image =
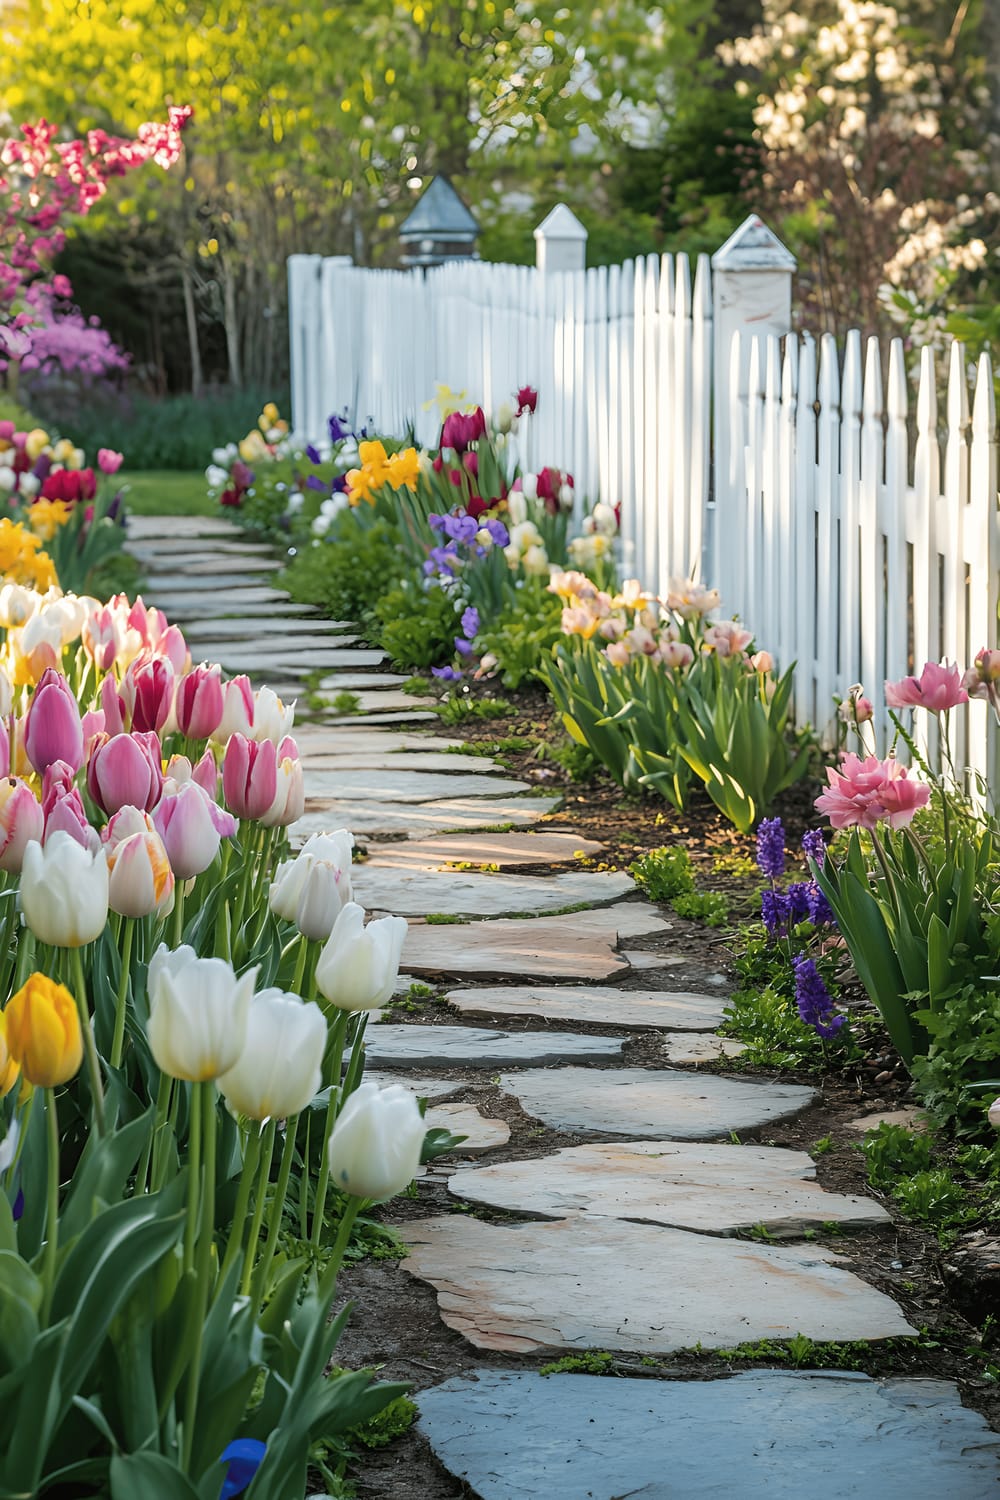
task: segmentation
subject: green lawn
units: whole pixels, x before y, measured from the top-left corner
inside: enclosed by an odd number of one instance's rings
[[[127,509],[138,515],[213,515],[221,513],[218,501],[208,499],[204,471],[135,471],[127,474],[123,469],[122,477],[127,487],[125,500]]]

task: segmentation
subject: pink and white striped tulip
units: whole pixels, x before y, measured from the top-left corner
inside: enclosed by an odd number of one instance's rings
[[[192,670],[177,683],[174,710],[179,731],[190,739],[206,739],[216,731],[222,720],[224,707],[220,667],[203,664]]]
[[[261,816],[260,821],[264,827],[286,827],[295,822],[302,816],[304,809],[304,777],[296,743],[291,737],[286,737],[278,748],[276,773],[277,781],[275,797],[269,809]]]
[[[211,737],[216,743],[225,744],[233,734],[239,733],[249,738],[253,738],[254,710],[254,696],[249,677],[240,675],[223,684],[223,712],[221,720]]]
[[[57,761],[64,761],[76,772],[83,763],[83,736],[80,712],[76,699],[65,677],[53,669],[47,669],[39,682],[28,710],[25,729],[25,748],[30,763],[39,774],[43,774],[50,765]]]
[[[260,819],[273,805],[277,790],[277,753],[275,744],[271,740],[253,741],[240,734],[235,734],[229,739],[224,756],[222,777],[225,804],[233,814],[242,819]]]
[[[130,718],[132,730],[142,732],[159,732],[165,724],[172,709],[175,686],[175,670],[166,657],[145,651],[129,665],[121,684],[121,695]]]
[[[28,785],[17,778],[4,777],[0,782],[0,870],[14,874],[20,872],[26,845],[31,841],[41,842],[44,829],[44,815],[40,804]]]

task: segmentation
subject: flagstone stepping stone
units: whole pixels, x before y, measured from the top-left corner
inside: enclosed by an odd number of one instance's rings
[[[406,676],[391,672],[359,671],[337,673],[325,679],[321,685],[321,691],[335,693],[343,691],[359,691],[372,689],[396,687],[408,681]],[[296,642],[307,649],[317,643]]]
[[[235,541],[227,537],[214,538],[203,553],[198,553],[192,546],[190,538],[159,536],[147,539],[133,538],[129,535],[126,545],[127,550],[139,559],[190,559],[202,566],[207,559],[234,558],[264,559],[275,566],[283,565],[275,557],[274,550],[269,544]]]
[[[152,538],[163,538],[169,540],[180,538],[220,537],[238,541],[240,534],[231,522],[219,517],[203,516],[180,516],[172,515],[144,516],[128,513],[126,530],[129,540],[144,540]]]
[[[892,1223],[887,1211],[872,1199],[825,1191],[816,1181],[814,1161],[804,1152],[747,1145],[631,1141],[564,1148],[548,1157],[462,1171],[453,1176],[448,1189],[454,1196],[500,1209],[558,1219],[587,1214],[670,1226],[709,1234],[730,1235],[763,1224],[772,1235],[794,1236],[825,1223],[857,1228]]]
[[[307,800],[305,817],[293,826],[296,833],[346,827],[356,834],[396,834],[418,836],[465,828],[479,829],[500,824],[530,825],[558,806],[560,798],[522,798],[522,799],[451,798],[419,804],[397,804],[335,799],[319,804]]]
[[[159,551],[143,554],[152,560],[148,568],[151,577],[158,574],[160,570],[156,565],[160,564],[165,575],[169,569],[181,569],[181,576],[185,578],[220,577],[225,579],[227,587],[233,585],[235,580],[231,575],[268,573],[280,570],[284,565],[282,560],[266,554],[240,554],[224,553],[215,549],[205,554],[193,555],[188,542],[186,555],[166,553]],[[162,582],[158,575],[155,581]]]
[[[270,637],[278,635],[295,639],[281,641],[281,647],[292,646],[301,643],[300,638],[308,639],[314,636],[336,635],[341,636],[346,632],[353,632],[357,627],[351,622],[330,620],[317,616],[309,619],[277,617],[269,619],[266,634]],[[219,639],[245,641],[249,633],[243,622],[237,619],[194,621],[185,632],[188,638],[204,635]],[[295,608],[305,610],[306,605]]]
[[[232,602],[223,595],[186,594],[167,603],[160,598],[155,601],[158,607],[166,612],[172,622],[181,623],[188,620],[213,624],[226,619],[241,626],[241,633],[247,634],[247,622],[251,622],[251,629],[264,629],[263,625],[255,623],[272,619],[275,607],[273,603]],[[286,615],[313,616],[313,606],[292,604],[287,599],[282,602],[282,613]],[[147,602],[153,602],[151,595]]]
[[[368,718],[362,721],[328,726],[318,723],[304,726],[298,737],[300,746],[306,745],[312,755],[341,760],[345,754],[371,756],[394,754],[410,750],[439,752],[445,747],[462,748],[463,741],[443,738],[420,731],[370,729]]]
[[[284,672],[301,676],[323,668],[336,666],[353,667],[378,666],[387,659],[385,653],[375,648],[349,646],[348,640],[342,638],[335,644],[316,644],[307,651],[282,648],[274,650],[252,647],[242,648],[230,647],[220,654],[222,665],[232,672],[247,672],[259,676],[267,673]]]
[[[629,970],[614,947],[614,930],[609,934],[590,925],[594,912],[578,913],[524,920],[502,919],[441,927],[435,924],[411,926],[404,944],[403,963],[408,970],[416,973],[468,977],[484,974],[494,977],[506,974],[520,978],[564,978],[574,980],[601,980],[623,976]]]
[[[656,1356],[691,1347],[724,1348],[761,1339],[789,1339],[801,1334],[815,1341],[868,1341],[916,1334],[894,1302],[849,1271],[832,1251],[812,1244],[779,1246],[690,1233],[684,1230],[589,1215],[556,1221],[498,1225],[454,1214],[407,1223],[400,1231],[411,1252],[402,1264],[408,1273],[434,1286],[442,1319],[476,1347],[520,1354],[601,1349]]]
[[[351,717],[324,710],[315,715],[316,722],[338,726],[345,726],[355,722],[378,726],[382,725],[411,724],[419,722],[427,723],[438,722],[438,715],[432,711],[391,711],[383,713],[368,713],[362,718],[353,721]]]
[[[387,845],[369,845],[368,862],[369,867],[402,868],[445,868],[450,864],[495,865],[498,870],[538,864],[543,866],[572,861],[578,852],[591,856],[601,851],[603,844],[571,834],[545,832],[531,833],[513,833],[473,835],[454,835]],[[455,760],[467,759],[456,755]]]
[[[467,1089],[469,1085],[461,1081],[438,1078],[422,1077],[414,1078],[408,1075],[396,1073],[383,1073],[366,1065],[364,1072],[364,1081],[374,1082],[381,1088],[402,1085],[419,1098],[440,1103]]]
[[[394,712],[400,721],[410,718],[421,718],[427,706],[437,706],[438,699],[425,696],[416,696],[391,688],[358,691],[352,689],[357,700],[346,713],[338,710],[333,700],[335,690],[321,687],[320,691],[327,699],[327,717],[331,719],[357,714]],[[303,664],[303,675],[308,669],[307,664]]]
[[[589,914],[591,929],[609,933],[616,933],[619,939],[638,937],[671,931],[673,924],[662,916],[657,908],[648,902],[640,900],[631,900],[609,908],[598,909]]]
[[[333,793],[345,799],[355,797],[362,800],[376,798],[386,802],[409,802],[420,803],[451,796],[461,798],[486,797],[509,797],[529,789],[526,783],[507,777],[468,774],[448,775],[407,770],[405,760],[401,757],[397,769],[387,770],[356,769],[344,764],[334,770],[313,772],[309,791],[316,794]]]
[[[266,605],[281,604],[283,608],[288,606],[289,601],[286,593],[261,585],[237,588],[231,588],[225,584],[217,588],[211,587],[211,580],[206,579],[198,589],[180,588],[158,594],[158,606],[168,613],[179,609],[203,606],[208,600],[215,610],[225,609],[232,612],[248,605]]]
[[[559,1064],[567,1061],[603,1063],[620,1061],[625,1039],[545,1031],[519,1032],[441,1025],[400,1025],[381,1023],[366,1032],[366,1055],[380,1068],[429,1067],[486,1067]]]
[[[763,1370],[743,1371],[729,1378],[691,1382],[479,1369],[418,1394],[419,1427],[439,1461],[483,1500],[626,1500],[716,1500],[726,1495],[745,1500],[943,1500],[981,1500],[997,1491],[1000,1474],[1000,1441],[981,1414],[963,1406],[955,1384],[932,1379],[874,1379],[861,1373]]]
[[[463,772],[506,775],[508,769],[498,762],[484,757],[430,750],[388,751],[369,750],[364,753],[365,770],[370,771],[384,771],[392,773],[400,769],[449,773]],[[358,753],[352,745],[343,745],[335,752],[317,753],[310,750],[309,765],[317,770],[328,770],[345,767],[345,755],[354,755]],[[417,864],[414,868],[423,870],[436,867]],[[422,745],[433,745],[435,740],[423,739]]]
[[[928,1116],[916,1106],[907,1106],[899,1109],[882,1111],[863,1116],[848,1122],[847,1128],[860,1133],[877,1130],[881,1124],[900,1127],[912,1131],[924,1131],[930,1126]]]
[[[426,1129],[446,1129],[457,1135],[463,1135],[467,1138],[454,1148],[454,1154],[460,1156],[474,1155],[507,1145],[510,1138],[510,1127],[501,1119],[486,1117],[473,1105],[465,1103],[445,1103],[428,1107],[425,1116]]]
[[[664,1054],[668,1063],[698,1065],[738,1057],[747,1050],[745,1043],[732,1039],[711,1034],[668,1036],[664,1042]]]
[[[261,576],[246,571],[226,576],[216,574],[201,576],[186,570],[181,573],[157,573],[149,570],[146,585],[148,593],[155,597],[166,593],[173,594],[188,591],[197,585],[213,592],[234,589],[254,589],[264,586]]]
[[[602,987],[587,988],[570,986],[517,986],[513,985],[450,991],[445,997],[448,1003],[466,1014],[497,1016],[534,1016],[544,1019],[632,1027],[652,1027],[709,1032],[720,1024],[726,1001],[722,996],[679,991],[631,990]]]
[[[490,917],[560,910],[583,901],[590,906],[618,899],[633,889],[632,879],[625,874],[569,872],[542,878],[469,873],[454,871],[404,871],[370,868],[366,863],[355,872],[354,889],[362,905],[403,916],[424,916],[431,913],[470,917]]]
[[[210,652],[215,659],[226,663],[230,657],[257,661],[271,652],[257,650],[254,638],[247,640],[241,639],[234,645],[233,639],[217,634],[193,635],[185,628],[185,636],[192,654]],[[340,635],[335,637],[320,637],[304,636],[294,640],[284,638],[281,643],[281,653],[273,653],[274,660],[282,671],[290,671],[292,661],[301,662],[302,656],[318,649],[346,650],[362,639],[355,635]],[[242,637],[248,634],[248,625],[240,621]]]
[[[646,951],[624,950],[623,955],[628,961],[631,967],[638,970],[653,970],[677,965],[683,961],[676,956],[656,954]]]
[[[525,1111],[554,1129],[569,1132],[583,1131],[650,1139],[709,1140],[756,1128],[796,1115],[817,1100],[816,1092],[808,1087],[672,1070],[621,1069],[591,1072],[581,1068],[565,1068],[555,1072],[536,1070],[500,1077],[501,1088],[517,1097]],[[415,967],[407,952],[407,968]]]

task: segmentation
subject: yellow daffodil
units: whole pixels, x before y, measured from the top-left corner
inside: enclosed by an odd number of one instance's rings
[[[269,457],[269,451],[265,439],[258,430],[252,429],[238,445],[239,456],[248,464]]]
[[[33,503],[28,512],[28,518],[32,531],[43,541],[50,541],[57,531],[69,521],[73,508],[70,504],[58,500],[40,499]]]
[[[56,572],[51,560],[41,548],[41,539],[21,524],[4,517],[0,519],[0,583],[15,583],[44,592],[57,583]]]
[[[389,457],[386,467],[386,477],[393,490],[397,491],[403,486],[415,490],[420,470],[420,456],[415,448],[411,447]]]

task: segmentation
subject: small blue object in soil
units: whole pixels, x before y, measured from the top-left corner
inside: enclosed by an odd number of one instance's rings
[[[242,1494],[249,1486],[262,1462],[266,1451],[265,1443],[255,1439],[239,1439],[230,1443],[220,1457],[220,1462],[228,1465],[227,1474],[219,1494],[219,1500],[228,1500],[232,1497]]]

